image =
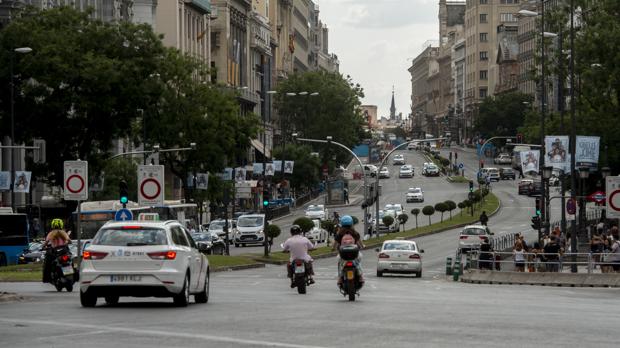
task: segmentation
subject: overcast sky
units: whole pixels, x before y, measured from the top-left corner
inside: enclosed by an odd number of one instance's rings
[[[329,27],[329,51],[337,55],[340,62],[340,72],[344,75],[351,75],[354,81],[361,84],[365,93],[364,104],[377,105],[379,116],[389,116],[392,86],[395,88],[395,100],[397,113],[402,112],[405,117],[410,113],[411,76],[407,70],[411,65],[411,61],[423,50],[423,44],[428,40],[438,40],[439,33],[438,12],[438,0],[313,0],[319,5],[321,21]]]

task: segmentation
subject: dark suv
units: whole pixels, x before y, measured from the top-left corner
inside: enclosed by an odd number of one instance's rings
[[[513,169],[509,168],[501,168],[500,171],[500,179],[503,180],[507,180],[509,179],[516,180],[516,175]]]

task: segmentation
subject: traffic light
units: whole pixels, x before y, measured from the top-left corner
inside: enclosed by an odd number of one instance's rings
[[[126,204],[128,203],[128,186],[126,181],[122,179],[119,183],[119,200],[120,202],[123,206],[123,208],[126,208]]]
[[[470,180],[469,183],[469,192],[474,192],[474,182]]]
[[[539,230],[541,227],[541,220],[540,216],[536,215],[531,218],[532,225],[530,226],[535,230]]]
[[[536,198],[535,201],[535,211],[536,215],[540,217],[541,215],[541,202],[540,198]]]
[[[264,192],[263,190],[263,207],[266,208],[269,206],[270,196],[270,195],[269,191],[265,190]]]

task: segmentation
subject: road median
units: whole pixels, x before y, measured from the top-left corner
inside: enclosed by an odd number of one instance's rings
[[[461,278],[461,282],[476,284],[491,284],[514,285],[532,285],[562,287],[620,287],[620,275],[611,273],[603,274],[541,272],[499,272],[473,269],[465,271]]]

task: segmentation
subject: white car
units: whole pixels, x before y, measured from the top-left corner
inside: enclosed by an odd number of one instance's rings
[[[500,170],[497,168],[488,168],[487,173],[488,178],[489,176],[489,181],[498,181],[498,183],[501,179],[500,174]]]
[[[317,219],[313,219],[314,226],[310,231],[306,232],[305,237],[309,239],[310,241],[320,243],[326,242],[328,237],[328,232],[324,229],[321,226],[321,221]]]
[[[429,163],[426,167],[423,172],[423,175],[428,176],[439,176],[439,169],[435,164],[431,163]]]
[[[379,220],[378,233],[385,233],[398,232],[400,228],[400,223],[398,219],[397,220],[397,215],[396,211],[392,210],[379,210]],[[390,226],[386,226],[383,222],[383,217],[387,215],[392,217],[394,221]],[[373,219],[373,226],[376,226],[376,219]]]
[[[415,241],[401,240],[397,239],[395,240],[386,240],[380,249],[375,249],[378,253],[377,270],[377,277],[382,277],[384,273],[414,273],[419,279],[422,275],[422,260],[421,253],[424,253],[424,250],[419,249]]]
[[[410,150],[414,150],[418,147],[417,146],[418,143],[411,142],[407,145],[407,149]]]
[[[494,159],[494,163],[497,164],[512,164],[512,158],[510,155],[506,154],[500,154],[499,156]]]
[[[402,165],[399,171],[399,178],[412,178],[414,175],[414,170],[413,166],[409,165]]]
[[[384,210],[388,211],[392,210],[396,212],[396,216],[397,216],[403,213],[404,209],[403,210],[402,204],[395,204],[389,203],[385,205]]]
[[[414,202],[424,202],[424,192],[421,188],[417,187],[415,188],[409,188],[407,193],[406,196],[406,201],[407,203]]]
[[[378,169],[375,165],[367,164],[369,165],[364,165],[363,170],[364,168],[364,174],[367,176],[376,177],[374,176],[378,175]]]
[[[382,167],[379,173],[379,178],[390,178],[390,174],[388,169],[386,168],[388,167]]]
[[[328,215],[327,210],[324,206],[325,205],[309,205],[305,211],[305,216],[311,219],[318,219],[322,220],[326,219]]]
[[[403,165],[406,163],[405,160],[404,156],[402,154],[398,154],[394,156],[393,161],[393,165]]]
[[[222,219],[217,219],[219,220],[214,220],[210,222],[208,230],[210,232],[215,232],[222,240],[226,241],[226,234],[224,230],[226,220]],[[235,235],[237,230],[236,225],[236,220],[228,219],[228,236],[229,244],[233,244],[233,239]]]
[[[95,307],[98,297],[104,297],[107,304],[117,304],[120,296],[147,297],[172,297],[177,306],[187,306],[192,293],[197,303],[207,303],[209,294],[209,263],[205,255],[200,252],[188,231],[177,221],[128,221],[124,222],[108,222],[100,229],[84,252],[80,270],[80,300],[83,307]]]
[[[265,214],[249,214],[240,216],[237,221],[237,231],[234,240],[235,247],[241,246],[245,246],[248,244],[263,244],[265,240],[264,228],[265,226]]]
[[[489,230],[487,226],[481,225],[468,225],[463,228],[459,235],[459,249],[464,250],[479,249],[481,244],[485,241],[490,241],[490,239],[493,234]]]

